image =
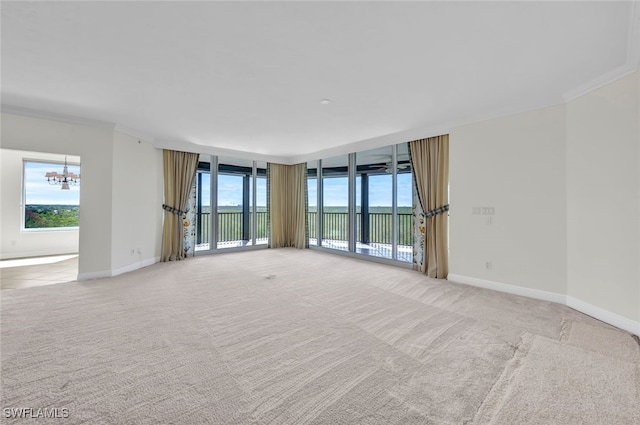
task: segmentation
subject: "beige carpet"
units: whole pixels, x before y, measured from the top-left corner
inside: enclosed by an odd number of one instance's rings
[[[1,328],[2,408],[68,408],[68,419],[7,419],[1,411],[2,423],[137,424],[629,424],[640,423],[640,348],[630,335],[560,305],[430,279],[412,271],[306,250],[281,249],[246,252],[194,258],[182,262],[159,264],[116,278],[1,291]]]

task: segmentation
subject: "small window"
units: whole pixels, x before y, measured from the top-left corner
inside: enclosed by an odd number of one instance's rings
[[[39,229],[46,229],[50,230],[75,228],[79,227],[79,213],[80,165],[63,162],[49,162],[24,160],[24,230]]]

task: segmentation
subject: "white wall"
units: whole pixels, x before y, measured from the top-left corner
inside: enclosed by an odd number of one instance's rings
[[[114,275],[157,262],[160,256],[162,228],[162,195],[163,176],[161,151],[150,144],[114,130],[114,126],[72,123],[10,114],[2,114],[2,148],[17,150],[28,153],[31,158],[33,152],[77,155],[81,157],[82,177],[80,188],[80,231],[75,233],[77,241],[71,252],[79,252],[79,278],[84,279]],[[5,226],[15,226],[11,210],[5,217],[5,209],[10,209],[19,195],[4,188],[11,181],[2,177],[2,252],[4,257],[5,245],[12,245],[11,241],[16,239],[16,246],[24,245],[25,235],[19,241],[15,233],[5,232]],[[39,251],[24,250],[20,256],[42,255]]]
[[[568,294],[571,298],[640,323],[640,136],[638,128],[639,118],[639,73],[635,73],[572,101],[567,104],[568,270]]]
[[[82,158],[82,179],[80,187],[80,198],[81,202],[79,248],[79,276],[97,276],[110,270],[111,264],[111,201],[112,179],[113,127],[75,124],[45,119],[8,114],[2,114],[2,127],[1,132],[2,148],[29,151],[76,155]]]
[[[470,278],[528,288],[549,293],[547,299],[560,300],[566,292],[566,261],[565,108],[560,106],[495,119],[452,129],[450,133],[450,272],[453,279]],[[473,215],[473,207],[495,207],[495,215]],[[491,268],[487,269],[486,262],[491,262]]]
[[[450,280],[561,302],[595,317],[635,333],[640,332],[640,77],[637,72],[565,104],[455,128],[450,133],[451,198],[450,251]],[[472,207],[495,207],[491,225],[487,215],[472,215]],[[492,269],[486,269],[486,261],[491,261]]]
[[[112,225],[111,266],[114,275],[159,261],[161,245],[162,229],[163,172],[162,151],[155,148],[149,143],[116,131],[114,135],[113,154],[113,185],[112,202],[113,206]]]
[[[0,149],[0,187],[1,199],[0,212],[1,216],[0,225],[1,242],[0,257],[2,259],[47,255],[77,253],[79,245],[79,229],[74,229],[39,231],[23,231],[23,159],[63,162],[64,156],[54,154],[40,153],[16,150]],[[69,162],[80,162],[79,157],[69,157]],[[51,187],[52,190],[60,190],[60,187]]]

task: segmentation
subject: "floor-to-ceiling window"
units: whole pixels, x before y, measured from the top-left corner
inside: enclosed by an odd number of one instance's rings
[[[405,142],[396,146],[390,146],[307,162],[307,176],[310,246],[318,245],[322,247],[388,259],[409,262],[413,261],[412,177],[408,146]]]
[[[250,192],[250,205],[251,215],[250,219],[251,231],[251,235],[252,239],[249,244],[264,245],[268,244],[268,222],[267,199],[267,163],[262,161],[255,161],[254,178],[251,179]]]
[[[393,255],[393,209],[392,146],[384,147],[356,153],[356,217],[358,226],[356,252],[391,259]]]
[[[251,196],[250,185],[252,178],[252,161],[223,157],[218,157],[218,179],[217,183],[218,211],[218,234],[217,245],[218,249],[249,245],[251,240],[250,213],[250,202]]]
[[[413,257],[412,180],[408,146],[405,142],[396,146],[389,146],[307,162],[307,184],[309,245],[400,261],[411,262]],[[201,253],[224,249],[267,245],[269,239],[267,185],[267,163],[212,155],[200,155],[196,179],[195,251]]]
[[[307,224],[309,236],[309,246],[318,246],[318,216],[319,212],[318,205],[318,160],[314,160],[307,163],[307,199],[308,203]]]
[[[208,155],[200,155],[196,178],[195,252],[201,253],[224,249],[260,245],[267,246],[269,237],[267,211],[267,162]]]
[[[397,180],[396,184],[397,190],[397,259],[406,262],[413,262],[413,256],[414,225],[413,212],[413,178],[408,143],[402,143],[397,145]]]
[[[211,247],[212,212],[211,193],[211,156],[200,154],[196,175],[196,217],[195,224],[196,228],[195,243],[195,251],[208,251]]]
[[[321,246],[334,249],[347,251],[349,248],[349,190],[348,167],[348,155],[333,157],[322,160],[322,178],[321,182],[322,196],[322,229]]]

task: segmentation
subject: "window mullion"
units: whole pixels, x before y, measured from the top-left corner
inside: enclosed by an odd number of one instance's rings
[[[209,239],[211,242],[209,247],[210,251],[217,249],[218,241],[218,196],[217,198],[218,190],[218,157],[212,154],[210,162],[210,194],[211,216],[211,224],[209,230]]]
[[[397,160],[397,145],[392,145],[392,259],[397,261],[398,257],[398,220],[397,197],[398,192],[397,187],[397,173],[398,169]]]
[[[351,152],[348,156],[348,217],[349,221],[348,226],[348,250],[351,252],[355,252],[356,244],[356,228],[357,230],[355,209],[356,199],[355,181],[356,165],[356,154]]]

